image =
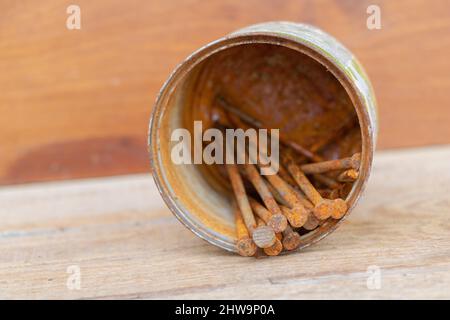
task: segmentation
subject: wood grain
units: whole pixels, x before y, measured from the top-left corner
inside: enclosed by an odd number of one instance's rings
[[[22,1],[6,0],[0,2],[0,129],[0,184],[142,172],[148,171],[145,138],[152,104],[159,89],[174,66],[195,49],[236,29],[254,23],[272,20],[288,20],[315,24],[334,35],[349,47],[364,64],[373,82],[380,106],[381,126],[379,144],[381,148],[413,146],[450,142],[450,114],[447,109],[450,102],[450,62],[448,58],[450,51],[450,2],[446,0],[361,1],[357,0],[293,0],[203,1],[199,0],[155,1],[131,0],[75,1],[81,8],[81,30],[66,30],[67,7],[72,1]],[[366,28],[366,9],[369,4],[379,4],[382,10],[382,29],[371,31]]]
[[[140,299],[169,298],[316,299],[421,298],[450,298],[450,228],[448,223],[450,180],[450,146],[445,147],[379,152],[376,157],[373,174],[366,193],[353,213],[337,231],[319,243],[301,252],[285,256],[263,259],[245,258],[230,254],[212,246],[196,237],[176,220],[165,207],[150,176],[140,175],[66,182],[41,183],[27,186],[5,187],[0,189],[0,298],[53,298],[76,299],[123,298]],[[81,290],[69,290],[66,284],[69,276],[67,268],[74,265],[80,268]],[[381,286],[379,290],[367,288],[368,267],[379,267],[381,272]],[[423,168],[423,163],[433,164]]]

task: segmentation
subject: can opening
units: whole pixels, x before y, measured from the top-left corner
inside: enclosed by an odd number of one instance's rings
[[[362,152],[363,157],[360,176],[348,191],[347,201],[351,210],[361,191],[369,166],[369,158],[365,156],[365,137],[361,123],[363,115],[359,98],[340,72],[330,61],[309,48],[296,43],[268,36],[247,38],[226,39],[197,52],[186,60],[171,77],[162,91],[155,107],[150,132],[152,142],[151,151],[154,175],[164,199],[176,216],[197,235],[224,249],[235,251],[235,227],[230,194],[223,185],[223,179],[217,170],[208,165],[188,164],[175,164],[170,156],[175,142],[171,142],[172,131],[183,127],[193,133],[193,121],[202,120],[204,130],[212,126],[210,108],[218,95],[223,96],[243,112],[259,120],[268,128],[277,128],[286,136],[305,147],[319,153],[324,159],[334,159],[351,155],[356,152]],[[303,236],[300,249],[320,239],[335,228],[340,220],[330,220]]]

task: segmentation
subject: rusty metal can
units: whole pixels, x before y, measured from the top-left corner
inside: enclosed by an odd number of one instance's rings
[[[170,159],[171,133],[174,129],[182,127],[183,116],[193,110],[186,106],[194,94],[195,83],[204,71],[204,62],[218,54],[239,46],[249,46],[261,44],[279,46],[291,49],[320,63],[336,78],[345,90],[355,110],[361,133],[361,164],[359,177],[354,184],[346,199],[349,209],[345,217],[352,211],[364,189],[370,174],[375,147],[378,128],[377,110],[375,96],[369,80],[361,65],[352,53],[333,37],[313,26],[289,22],[268,22],[250,26],[236,31],[201,48],[193,53],[176,68],[162,87],[153,109],[149,129],[149,150],[153,177],[162,196],[169,208],[181,222],[198,236],[219,247],[231,251],[235,251],[235,232],[232,206],[228,197],[212,186],[205,173],[194,164],[176,165]],[[299,250],[320,240],[337,228],[344,219],[328,221],[315,230],[303,235]]]

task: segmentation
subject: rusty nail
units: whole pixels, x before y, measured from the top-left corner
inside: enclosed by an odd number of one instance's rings
[[[256,254],[257,247],[249,235],[249,232],[243,220],[243,218],[236,201],[233,201],[233,205],[235,214],[236,229],[237,237],[236,247],[238,252],[241,256],[252,256]]]
[[[292,189],[288,183],[286,182],[276,174],[272,175],[269,175],[265,177],[283,199],[289,204],[290,209],[296,212],[298,216],[302,217],[306,217],[309,212],[302,203],[300,199]]]
[[[272,222],[276,224],[272,225],[270,224],[266,221],[269,226],[273,227],[275,232],[282,232],[287,224],[278,205],[276,201],[267,186],[265,181],[260,175],[257,169],[251,164],[248,163],[243,165],[246,176],[250,181],[253,185],[260,196],[265,205],[271,214],[273,218]],[[259,203],[253,203],[258,210],[257,214],[263,212],[260,209],[266,210],[260,207]],[[255,208],[252,209],[255,210]]]
[[[289,251],[294,250],[299,247],[301,240],[300,235],[296,232],[295,232],[289,225],[283,233],[283,238],[282,243],[284,248]]]
[[[310,231],[315,229],[319,226],[320,222],[313,213],[310,213],[307,220],[303,226],[304,229]]]
[[[279,164],[279,169],[278,173],[281,178],[285,180],[288,184],[293,185],[295,185],[295,182],[285,167],[281,164]]]
[[[292,159],[288,158],[286,160],[287,164],[287,168],[300,188],[308,198],[314,205],[314,213],[317,218],[321,220],[324,220],[330,217],[337,219],[341,218],[345,214],[347,210],[347,205],[345,201],[341,199],[330,200],[328,199],[324,199],[311,183],[302,171],[299,166],[296,165]]]
[[[283,248],[283,246],[281,241],[279,238],[280,233],[275,236],[275,240],[273,244],[273,245],[270,246],[263,249],[265,254],[269,256],[276,256],[280,254]],[[266,226],[263,220],[259,218],[257,218],[257,224],[259,228],[263,228],[266,227]]]
[[[254,242],[258,247],[263,248],[268,247],[274,244],[275,240],[275,233],[271,228],[266,226],[262,227],[257,227],[256,223],[246,192],[243,182],[236,164],[227,164],[226,167],[227,171],[237,203],[242,214],[245,224],[251,235]],[[230,148],[226,148],[226,152],[230,152]]]
[[[295,212],[293,218],[290,212],[288,213],[285,208],[285,211],[283,214],[286,214],[294,221],[301,221],[304,219],[303,216],[309,217],[313,214],[312,210],[314,206],[302,193],[302,192],[298,190],[294,187],[287,183],[286,184],[293,194],[297,199],[303,206],[305,211],[303,214],[303,210],[300,210],[302,216],[296,218]],[[271,184],[268,184],[270,191],[279,204],[287,208],[291,207],[290,203],[285,200],[280,194]],[[298,225],[300,222],[292,222]]]
[[[283,249],[283,246],[281,240],[280,241],[277,237],[275,241],[275,242],[271,247],[265,248],[263,249],[266,255],[271,256],[276,256],[280,254]]]
[[[289,222],[291,226],[296,227],[294,228],[299,228],[303,226],[307,220],[309,213],[305,211],[306,212],[302,213],[297,210],[289,208],[285,206],[281,205],[281,210],[284,215]]]
[[[359,173],[357,170],[353,169],[350,169],[343,171],[337,178],[338,181],[343,182],[353,182],[359,177]]]
[[[326,175],[322,174],[314,174],[313,177],[316,181],[332,189],[338,189],[341,185],[332,178]]]
[[[250,206],[251,204],[252,209],[256,215],[260,218],[270,227],[275,231],[273,232],[279,233],[285,230],[287,226],[287,221],[286,217],[282,214],[281,209],[277,206],[279,213],[275,214],[272,213],[257,201],[253,198],[249,198]]]
[[[300,167],[302,171],[306,174],[315,174],[338,170],[355,169],[359,169],[361,157],[361,153],[355,153],[353,156],[345,158],[333,160],[331,160],[301,165]]]
[[[340,198],[340,196],[341,188],[336,188],[338,189],[334,189],[330,192],[329,197],[329,198],[333,200],[334,199]]]

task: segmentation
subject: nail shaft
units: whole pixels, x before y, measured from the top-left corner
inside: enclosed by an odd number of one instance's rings
[[[280,223],[270,226],[274,227],[274,232],[280,232],[285,229],[279,230],[284,227],[281,210],[266,184],[266,183],[259,173],[257,169],[251,164],[244,164],[243,166],[247,177],[255,188],[260,196],[265,205],[270,212],[274,217],[274,222],[279,221]],[[260,209],[260,205],[254,202],[254,207]],[[258,211],[261,212],[261,210]]]
[[[343,171],[337,178],[338,181],[343,182],[354,182],[359,177],[359,173],[357,170],[353,169],[350,169]]]
[[[300,166],[301,170],[306,174],[315,174],[338,170],[359,169],[361,157],[360,153],[357,153],[350,157],[339,159],[306,164]]]
[[[287,226],[287,221],[286,217],[282,214],[281,209],[277,206],[279,210],[279,213],[273,214],[257,201],[253,198],[249,198],[250,204],[254,213],[266,223],[270,227],[275,231],[273,232],[279,233],[285,230]]]
[[[286,218],[291,226],[297,228],[299,228],[303,226],[307,220],[309,213],[301,213],[297,210],[289,208],[285,206],[281,205],[281,209],[283,214]]]
[[[273,245],[270,246],[263,249],[265,254],[269,256],[276,256],[280,254],[283,248],[282,242],[280,240],[277,236],[275,236],[275,240],[273,244]],[[262,228],[266,227],[266,226],[263,220],[259,218],[256,218],[257,222],[258,228]]]
[[[286,157],[287,168],[300,188],[308,198],[315,206],[314,213],[318,219],[323,220],[332,217],[336,219],[341,218],[345,214],[347,210],[347,206],[345,202],[341,199],[330,200],[328,199],[324,199],[311,183],[306,176],[302,171],[299,166],[296,165],[292,159]]]
[[[313,177],[316,181],[321,183],[326,186],[332,189],[336,189],[340,187],[340,184],[337,182],[332,178],[326,175],[322,174],[314,174]]]
[[[244,222],[251,235],[254,242],[257,246],[263,248],[271,246],[275,241],[275,233],[271,228],[266,226],[262,228],[256,227],[256,221],[253,214],[243,182],[236,164],[232,163],[226,165],[227,171],[238,206],[242,214]],[[228,146],[225,152],[232,152]]]
[[[243,220],[242,215],[236,202],[234,200],[233,204],[235,215],[236,231],[237,237],[237,241],[236,245],[238,253],[242,256],[252,256],[256,253],[257,247],[251,238]]]
[[[236,200],[243,217],[245,224],[250,232],[251,234],[256,227],[256,221],[253,215],[248,199],[243,182],[236,165],[234,164],[227,164],[226,167],[229,178],[230,179]]]
[[[303,206],[305,211],[304,213],[299,215],[298,213],[293,212],[288,208],[292,205],[283,198],[277,190],[270,184],[268,184],[270,191],[279,204],[285,207],[283,214],[288,218],[289,216],[288,222],[291,218],[290,224],[296,227],[301,227],[303,220],[313,214],[312,210],[314,206],[300,191],[291,186],[292,185],[287,184],[291,190],[293,194],[297,199]],[[301,209],[300,212],[304,212]]]
[[[289,251],[294,250],[299,247],[301,240],[300,235],[296,232],[295,232],[289,225],[283,233],[283,238],[282,243],[284,248]]]
[[[310,231],[315,229],[319,226],[320,222],[313,213],[310,213],[307,220],[303,226],[304,229]]]

